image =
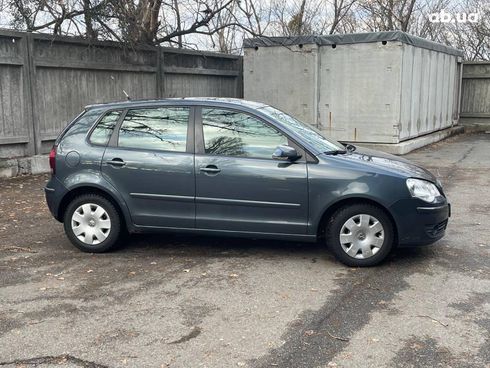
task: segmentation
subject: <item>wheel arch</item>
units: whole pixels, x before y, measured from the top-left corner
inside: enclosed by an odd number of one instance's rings
[[[130,216],[125,204],[121,204],[119,199],[112,193],[106,189],[95,185],[81,185],[71,189],[65,194],[61,200],[58,208],[57,219],[62,222],[67,208],[70,202],[75,198],[81,195],[88,194],[97,194],[107,199],[113,204],[117,211],[125,228],[129,230],[129,226],[131,226],[131,221]]]
[[[324,211],[317,225],[317,238],[321,239],[325,238],[325,233],[326,225],[328,221],[336,211],[340,208],[348,205],[359,204],[369,204],[379,208],[384,211],[390,220],[392,224],[394,231],[394,244],[397,244],[398,240],[398,227],[394,217],[387,207],[376,201],[372,199],[363,197],[350,197],[341,199],[328,206]]]

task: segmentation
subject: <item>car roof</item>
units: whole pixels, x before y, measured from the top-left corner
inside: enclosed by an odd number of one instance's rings
[[[129,108],[143,106],[157,106],[170,104],[175,105],[209,105],[218,106],[243,107],[253,109],[268,106],[267,104],[236,98],[203,97],[187,97],[183,98],[150,99],[135,100],[131,100],[115,102],[86,105],[85,110],[89,110],[97,108],[113,109],[114,108]]]

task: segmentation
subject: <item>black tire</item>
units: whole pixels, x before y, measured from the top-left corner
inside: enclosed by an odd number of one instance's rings
[[[68,205],[64,215],[64,229],[67,236],[72,243],[74,245],[83,252],[100,253],[108,251],[116,246],[121,237],[121,219],[119,213],[111,202],[103,196],[95,194],[85,194],[74,198]],[[72,217],[77,208],[85,204],[96,204],[104,209],[110,221],[110,229],[106,238],[98,244],[90,244],[85,243],[79,239],[72,228]]]
[[[384,260],[390,253],[394,246],[395,235],[393,225],[391,220],[388,216],[385,211],[378,207],[370,204],[356,204],[352,205],[347,205],[338,209],[331,217],[328,222],[325,230],[327,246],[331,249],[337,259],[341,262],[348,266],[355,267],[364,267],[375,266]],[[365,214],[375,217],[382,225],[384,234],[383,235],[382,244],[374,255],[365,259],[356,258],[346,253],[343,248],[340,239],[341,230],[344,224],[353,217],[361,214]]]

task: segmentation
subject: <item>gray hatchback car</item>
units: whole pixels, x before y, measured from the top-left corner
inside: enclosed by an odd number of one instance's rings
[[[402,158],[337,142],[325,137],[314,128],[268,105],[237,99],[188,98],[123,102],[89,106],[60,134],[50,154],[52,176],[45,189],[48,206],[54,217],[63,223],[67,236],[76,247],[86,252],[104,252],[117,244],[123,233],[166,231],[259,238],[273,238],[298,241],[325,241],[338,259],[349,266],[370,266],[381,262],[395,246],[427,245],[443,237],[450,213],[450,207],[440,184],[430,172]]]

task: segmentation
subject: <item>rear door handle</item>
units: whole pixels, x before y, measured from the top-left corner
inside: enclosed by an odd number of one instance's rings
[[[113,158],[112,160],[106,161],[106,163],[113,166],[120,167],[124,166],[126,164],[122,159],[118,158]]]
[[[216,174],[220,172],[222,170],[220,169],[214,165],[208,165],[208,166],[200,168],[200,171],[205,173]]]

